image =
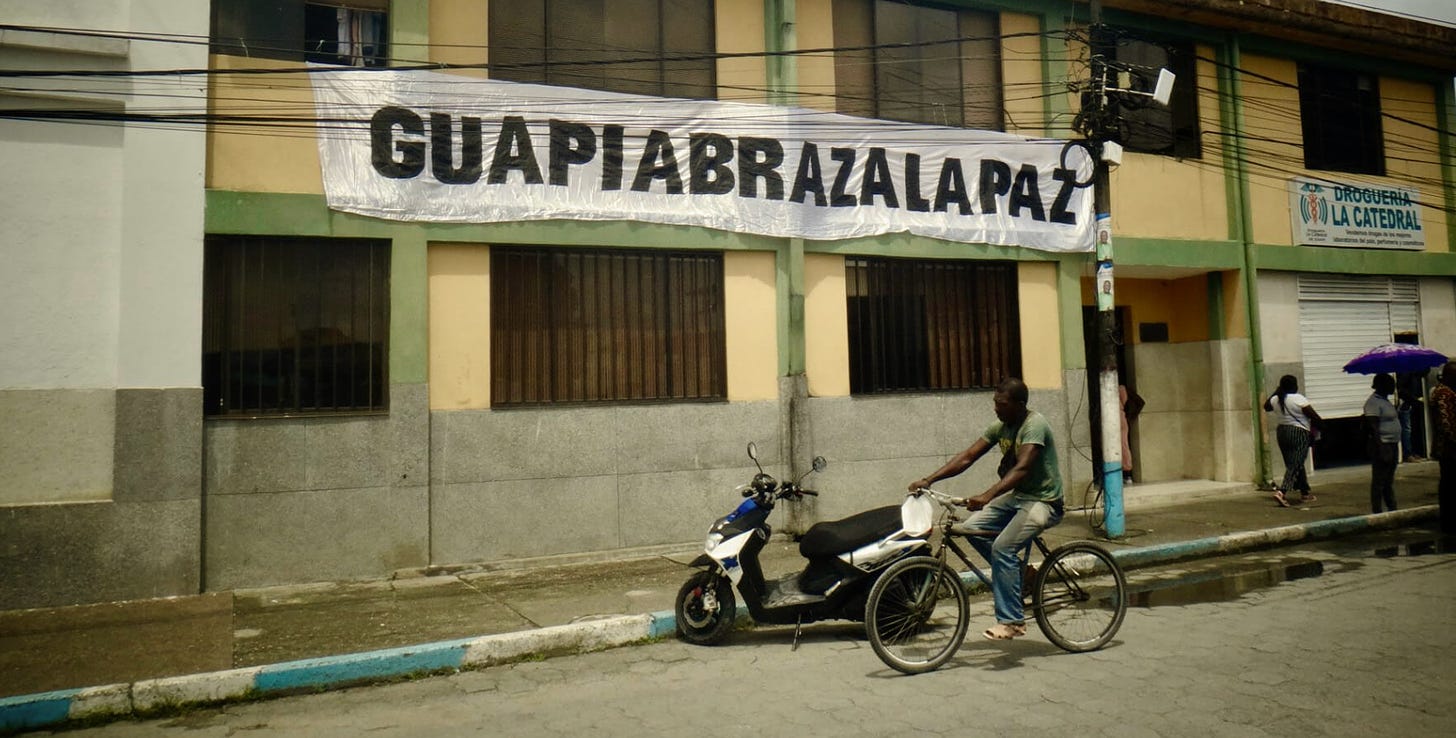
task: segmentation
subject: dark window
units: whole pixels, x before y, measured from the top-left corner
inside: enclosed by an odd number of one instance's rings
[[[927,124],[998,130],[1003,128],[1003,103],[1001,91],[999,21],[998,14],[896,0],[833,0],[834,44],[843,50],[835,53],[836,88],[839,96],[838,111],[846,114]]]
[[[1298,78],[1305,165],[1309,169],[1380,175],[1385,174],[1379,90],[1376,76],[1370,74],[1315,66],[1301,63],[1298,68]]]
[[[388,60],[388,0],[228,0],[212,2],[212,49],[214,53],[356,66],[384,66]]]
[[[523,0],[489,3],[489,51],[490,75],[493,79],[575,87],[644,95],[711,99],[716,96],[715,69],[714,0]]]
[[[387,362],[389,326],[390,244],[375,240],[223,236],[209,236],[205,243],[203,338],[203,384],[206,415],[265,416],[352,412],[387,411]]]
[[[1017,275],[1015,264],[993,262],[941,261],[870,258],[847,259],[850,372],[851,393],[987,388],[1008,377],[1021,375]]]
[[[723,266],[721,253],[546,248],[494,247],[491,253],[491,352],[492,406],[553,403],[649,400],[720,400],[726,398]]]
[[[1202,156],[1198,112],[1198,87],[1195,46],[1190,42],[1153,42],[1129,38],[1119,39],[1111,54],[1116,69],[1127,73],[1126,79],[1118,80],[1117,87],[1153,93],[1161,69],[1166,68],[1177,76],[1168,106],[1158,105],[1148,97],[1139,95],[1123,96],[1119,102],[1119,115],[1121,122],[1120,143],[1129,151],[1175,156],[1181,158],[1197,158]]]

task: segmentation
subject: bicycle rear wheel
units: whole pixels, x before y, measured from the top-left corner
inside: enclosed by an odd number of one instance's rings
[[[936,669],[953,655],[964,639],[968,625],[968,606],[967,595],[956,573],[937,559],[929,557],[914,557],[896,563],[883,572],[870,591],[866,606],[866,630],[873,650],[885,664],[903,673],[916,674]]]
[[[1115,635],[1123,621],[1127,609],[1126,582],[1120,567],[1108,551],[1090,542],[1075,542],[1060,547],[1049,554],[1038,571],[1033,598],[1033,607],[1039,627],[1050,641],[1067,651],[1084,652],[1101,648]]]

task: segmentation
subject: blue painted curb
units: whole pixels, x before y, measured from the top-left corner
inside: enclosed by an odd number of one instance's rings
[[[0,733],[47,727],[82,718],[121,717],[169,707],[217,702],[310,689],[326,689],[423,673],[486,666],[530,655],[625,645],[645,639],[667,637],[676,631],[675,613],[669,611],[525,631],[289,662],[257,667],[0,698]],[[1396,527],[1437,518],[1439,507],[1432,505],[1400,511],[1313,522],[1145,547],[1113,550],[1114,557],[1127,568],[1259,549],[1294,542]],[[739,617],[747,616],[746,607],[739,606]]]

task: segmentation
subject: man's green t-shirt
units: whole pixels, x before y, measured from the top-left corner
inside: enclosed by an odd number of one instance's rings
[[[1016,485],[1015,494],[1023,498],[1050,502],[1060,500],[1063,495],[1062,484],[1056,447],[1049,423],[1040,413],[1028,410],[1027,416],[1019,426],[1011,426],[999,421],[992,424],[983,435],[984,439],[998,448],[1003,455],[1009,454],[1013,458],[1017,457],[1021,444],[1041,445],[1042,451],[1026,477]]]

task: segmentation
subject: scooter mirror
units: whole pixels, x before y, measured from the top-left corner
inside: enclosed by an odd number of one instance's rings
[[[827,462],[823,456],[815,456],[812,462],[812,467],[815,472],[822,472],[827,466]]]
[[[749,457],[756,462],[758,461],[756,442],[750,441],[747,446],[747,452]]]

